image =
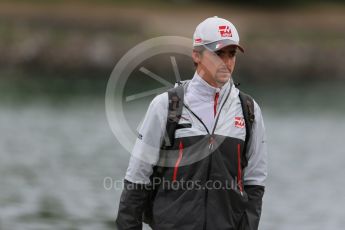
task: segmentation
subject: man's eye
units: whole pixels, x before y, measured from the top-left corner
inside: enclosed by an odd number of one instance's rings
[[[221,51],[217,51],[214,53],[218,56],[220,56],[224,53]]]

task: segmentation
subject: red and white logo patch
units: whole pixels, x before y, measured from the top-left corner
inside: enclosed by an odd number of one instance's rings
[[[244,128],[245,126],[245,122],[243,117],[235,117],[235,127],[240,128]]]
[[[195,38],[194,42],[195,40],[195,43],[201,43],[202,41],[202,39],[200,38]]]
[[[222,25],[224,26],[219,26],[218,30],[221,36],[224,37],[232,37],[232,33],[229,27],[230,26]]]

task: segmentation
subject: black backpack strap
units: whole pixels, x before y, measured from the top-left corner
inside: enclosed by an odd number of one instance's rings
[[[244,146],[244,153],[248,152],[247,151],[247,147],[249,139],[250,139],[252,127],[253,124],[255,119],[254,110],[254,101],[252,97],[251,96],[240,91],[239,94],[239,96],[241,103],[243,114],[246,126],[246,134]],[[246,158],[246,154],[244,154],[245,159],[243,167],[246,167],[248,163],[248,159]]]
[[[166,127],[164,138],[162,144],[161,149],[165,150],[173,147],[174,143],[175,132],[182,114],[184,95],[184,88],[182,83],[178,82],[178,86],[170,89],[167,91],[168,93],[169,104],[168,111]],[[153,215],[152,211],[153,207],[153,201],[157,191],[154,184],[151,190],[150,190],[143,214],[143,221],[148,224],[152,227],[153,225]],[[152,182],[154,177],[160,177],[163,173],[163,167],[154,166],[153,173],[150,178]],[[164,161],[162,164],[164,165]]]
[[[166,127],[166,131],[164,137],[164,139],[162,145],[162,149],[166,149],[173,146],[174,142],[174,137],[175,131],[177,127],[182,114],[183,105],[184,97],[184,90],[183,85],[179,83],[180,84],[176,87],[172,88],[168,90],[169,105],[168,112]]]

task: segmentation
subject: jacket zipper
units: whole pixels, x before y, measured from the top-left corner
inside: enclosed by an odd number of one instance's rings
[[[199,121],[204,127],[208,134],[212,137],[214,133],[219,119],[220,113],[226,102],[229,97],[231,92],[231,87],[233,86],[230,86],[230,89],[221,107],[220,108],[217,116],[216,119],[212,132],[212,133],[210,132],[205,124],[191,109],[185,104],[184,105],[185,108],[192,113],[193,116],[199,120]],[[218,104],[218,99],[219,95],[217,98],[217,102]],[[216,109],[216,106],[214,106],[214,109]],[[216,100],[216,96],[215,94],[215,98]]]
[[[197,118],[204,127],[207,132],[210,136],[210,140],[209,149],[212,150],[213,148],[214,138],[213,136],[219,119],[220,113],[230,95],[231,91],[232,85],[230,85],[230,89],[222,105],[219,110],[218,116],[216,118],[216,120],[213,128],[212,133],[210,133],[207,127],[199,117],[185,104],[184,105],[186,109],[190,111],[193,115],[193,116]],[[206,230],[207,222],[207,205],[208,191],[209,190],[205,189],[205,193],[204,206],[205,210],[204,215],[204,221],[203,230]],[[206,181],[208,181],[211,168],[212,160],[212,154],[210,157],[210,160],[208,164],[207,175]],[[217,99],[217,104],[218,102],[218,97]],[[216,109],[216,106],[213,108]],[[215,112],[215,115],[218,115],[216,114]]]
[[[237,146],[237,153],[238,165],[237,180],[239,181],[237,181],[240,191],[241,195],[243,195],[243,189],[242,180],[242,176],[241,159],[241,146],[239,143]]]
[[[178,168],[183,156],[183,149],[184,147],[182,142],[180,139],[179,146],[179,155],[177,160],[175,164],[173,175],[172,181],[176,181],[178,170]]]

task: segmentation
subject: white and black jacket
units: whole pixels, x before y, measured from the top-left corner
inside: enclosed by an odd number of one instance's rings
[[[165,230],[182,229],[190,230],[211,229],[219,230],[242,229],[257,229],[261,212],[262,200],[267,172],[267,155],[265,130],[260,107],[254,101],[254,108],[255,120],[253,124],[246,152],[243,151],[246,134],[245,124],[238,90],[230,80],[222,88],[213,88],[196,73],[194,77],[184,85],[184,105],[172,148],[161,149],[165,136],[169,102],[167,93],[160,94],[154,98],[150,105],[142,123],[138,130],[138,137],[134,146],[125,178],[125,188],[121,197],[118,216],[116,222],[118,229],[142,229],[143,212],[147,208],[149,199],[152,220],[150,224],[153,229]],[[154,192],[146,186],[133,187],[133,185],[152,185],[154,177],[161,183],[155,184]]]

